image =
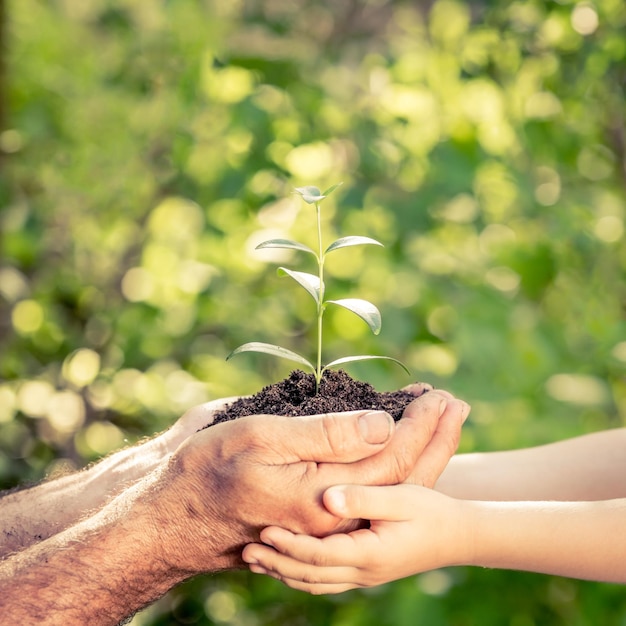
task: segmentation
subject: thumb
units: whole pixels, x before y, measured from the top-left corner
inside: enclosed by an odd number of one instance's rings
[[[396,425],[393,436],[389,444],[377,454],[370,456],[350,465],[335,465],[332,469],[332,482],[336,484],[395,484],[404,482],[411,474],[420,456],[431,440],[447,404],[447,397],[436,391],[430,391],[412,401],[405,410],[402,418]]]
[[[356,519],[398,521],[408,519],[411,513],[410,500],[409,490],[413,487],[407,485],[379,486],[344,485],[331,487],[323,493],[323,502],[328,511],[338,517],[348,519]]]
[[[282,424],[282,432],[279,436],[287,460],[291,462],[300,461],[330,462],[343,464],[358,461],[380,452],[390,440],[395,430],[394,419],[385,411],[352,411],[343,413],[287,418]]]

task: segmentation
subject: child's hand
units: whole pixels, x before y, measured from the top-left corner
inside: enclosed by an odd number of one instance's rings
[[[336,534],[320,539],[305,535],[297,535],[277,527],[265,528],[261,534],[261,540],[268,545],[250,544],[244,549],[243,557],[253,572],[267,574],[282,581],[290,587],[314,594],[339,593],[353,588],[373,586],[428,570],[468,562],[471,543],[469,533],[463,519],[463,503],[426,488],[412,485],[402,484],[393,486],[359,486],[353,485],[333,487],[324,492],[324,503],[327,509],[337,517],[372,520],[369,527],[346,534]]]

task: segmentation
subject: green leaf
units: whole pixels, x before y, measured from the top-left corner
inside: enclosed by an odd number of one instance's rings
[[[378,335],[381,329],[382,324],[381,315],[376,306],[366,300],[350,298],[349,299],[331,300],[327,301],[327,303],[335,304],[347,309],[354,313],[366,322],[374,334]]]
[[[304,244],[292,240],[282,239],[271,239],[263,242],[257,245],[255,249],[280,248],[286,248],[293,249],[306,252],[312,254],[317,257],[317,254],[310,248]]]
[[[319,202],[325,198],[326,196],[322,194],[319,188],[314,186],[305,186],[301,187],[295,188],[295,192],[301,195],[304,201],[309,204],[314,204]]]
[[[325,254],[337,249],[351,246],[362,245],[374,245],[383,246],[383,244],[376,240],[368,237],[360,236],[348,236],[339,239],[330,244],[326,250]]]
[[[337,359],[325,365],[323,369],[325,369],[339,365],[356,361],[362,361],[366,360],[379,359],[388,360],[396,363],[399,365],[410,375],[410,372],[406,366],[400,361],[392,357],[385,356],[371,355],[357,355],[359,356],[342,357],[344,358]]]
[[[304,288],[314,299],[318,305],[320,301],[320,280],[318,276],[309,273],[294,271],[280,266],[276,272],[280,275],[288,275]]]
[[[338,184],[333,185],[323,192],[323,196],[325,197],[329,195],[336,189],[342,185],[343,185],[343,182],[336,183]]]
[[[268,354],[296,362],[309,368],[315,372],[315,367],[307,359],[292,351],[276,345],[260,342],[249,342],[238,347],[229,354],[226,358],[226,361],[237,354],[245,352],[255,352]]]

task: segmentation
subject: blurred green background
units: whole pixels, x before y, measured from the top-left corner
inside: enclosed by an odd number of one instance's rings
[[[1,89],[0,428],[0,486],[4,488],[76,468],[172,423],[186,408],[209,399],[252,392],[287,375],[291,365],[262,355],[246,355],[225,363],[224,357],[240,343],[259,339],[310,353],[312,302],[302,289],[273,272],[277,262],[311,272],[301,254],[254,252],[256,242],[282,235],[312,244],[312,210],[290,193],[295,185],[345,183],[325,204],[325,236],[368,235],[387,246],[339,251],[327,261],[328,297],[365,297],[378,305],[384,317],[382,335],[373,338],[365,325],[341,310],[328,314],[326,359],[364,352],[392,355],[409,365],[414,378],[448,388],[474,405],[461,445],[463,451],[514,448],[626,424],[626,251],[624,244],[626,161],[626,9],[622,0],[489,2],[353,0],[322,2],[307,0],[5,0]],[[369,591],[314,598],[245,572],[195,579],[134,618],[133,625],[198,624],[241,625],[626,626],[624,588],[529,574],[459,568],[429,573]],[[377,362],[351,366],[350,373],[385,390],[411,382],[398,367]]]

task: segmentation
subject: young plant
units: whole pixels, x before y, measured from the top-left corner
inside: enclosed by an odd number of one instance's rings
[[[295,190],[307,204],[316,206],[317,250],[295,241],[286,239],[272,239],[259,244],[255,249],[274,248],[286,248],[307,253],[313,256],[317,262],[317,273],[313,274],[291,270],[284,267],[278,267],[278,274],[289,277],[302,286],[315,302],[316,310],[317,346],[315,364],[298,353],[276,345],[260,342],[245,343],[234,350],[228,355],[227,360],[237,354],[244,352],[257,352],[266,353],[296,362],[308,368],[313,372],[318,390],[324,371],[331,367],[356,361],[375,359],[386,359],[397,363],[409,373],[407,368],[399,361],[391,357],[374,355],[363,355],[343,357],[322,365],[323,335],[323,321],[326,308],[331,304],[345,308],[364,320],[374,334],[378,335],[381,329],[381,315],[376,306],[366,300],[353,298],[334,300],[325,300],[324,266],[327,255],[341,248],[360,245],[383,245],[370,237],[356,236],[343,237],[333,242],[324,249],[321,228],[321,202],[343,183],[339,183],[322,192],[315,186],[300,187]]]

